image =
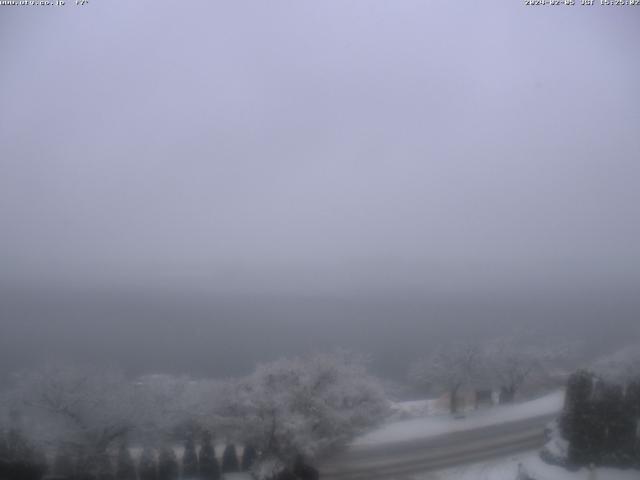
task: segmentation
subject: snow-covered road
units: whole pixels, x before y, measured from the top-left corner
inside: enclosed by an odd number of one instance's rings
[[[433,415],[390,423],[357,439],[344,451],[327,459],[321,463],[322,478],[339,480],[374,479],[386,480],[405,479],[411,475],[494,458],[541,447],[543,443],[543,433],[545,425],[554,418],[561,409],[564,395],[561,390],[532,401],[470,413],[467,418],[455,420],[447,415]]]
[[[351,448],[367,448],[374,445],[420,439],[444,434],[490,426],[497,424],[557,413],[561,410],[564,400],[564,392],[560,390],[529,401],[499,406],[468,412],[466,418],[454,419],[448,414],[436,414],[426,415],[410,419],[390,422],[379,428],[357,438],[351,443]]]
[[[471,463],[507,455],[512,453],[534,449],[542,446],[544,426],[556,416],[549,414],[526,419],[426,438],[373,446],[367,448],[349,449],[341,454],[328,459],[320,466],[321,478],[336,480],[384,480],[405,479],[410,475]]]

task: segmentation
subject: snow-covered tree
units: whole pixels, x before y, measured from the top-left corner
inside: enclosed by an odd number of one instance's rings
[[[580,465],[593,463],[628,467],[637,460],[638,400],[640,395],[635,382],[629,383],[625,389],[622,384],[617,384],[599,377],[591,372],[582,370],[574,373],[568,378],[564,407],[559,423],[562,434],[568,443],[567,456],[570,462]]]
[[[241,464],[241,468],[244,472],[250,470],[254,463],[257,457],[257,453],[256,448],[249,444],[250,445],[245,445],[242,456]]]
[[[158,480],[177,480],[179,475],[177,458],[174,450],[169,445],[165,445],[160,450],[158,458],[157,476]]]
[[[617,383],[626,384],[632,381],[640,379],[640,344],[630,345],[618,350],[612,354],[606,355],[596,360],[592,366],[592,370],[601,377]]]
[[[319,480],[319,474],[318,470],[311,466],[307,464],[304,458],[300,454],[296,459],[293,466],[292,471],[296,478],[300,480]]]
[[[246,464],[251,463],[251,452],[279,457],[288,463],[300,452],[311,458],[324,448],[346,441],[385,416],[389,405],[377,381],[367,374],[364,363],[359,357],[345,354],[324,354],[301,359],[282,360],[257,367],[254,374],[240,380],[206,381],[163,375],[149,375],[130,382],[117,373],[96,369],[52,366],[18,374],[15,386],[0,404],[0,430],[8,430],[2,421],[12,409],[22,413],[21,431],[27,439],[60,454],[76,475],[100,477],[116,475],[130,477],[130,460],[123,446],[117,457],[111,457],[127,439],[146,445],[169,445],[185,434],[196,435],[212,428],[223,434],[227,441],[253,445],[256,449],[247,448]],[[174,460],[167,448],[162,450],[157,465],[153,450],[145,449],[140,460],[139,475],[141,479],[168,478],[175,474]],[[205,438],[200,454],[200,476],[214,480],[220,473],[210,439]],[[190,442],[185,450],[184,475],[194,475],[198,469],[194,445]],[[111,458],[117,459],[115,465],[110,463]]]
[[[157,480],[157,467],[156,458],[154,450],[147,446],[143,450],[140,457],[139,462],[138,472],[140,480]]]
[[[236,449],[234,444],[228,444],[223,452],[222,461],[222,473],[230,473],[239,471],[239,464]]]
[[[455,414],[458,410],[458,395],[461,388],[466,385],[473,385],[483,372],[481,362],[481,350],[478,345],[467,343],[454,343],[436,349],[430,356],[417,361],[410,367],[409,376],[415,382],[427,388],[441,391],[449,394],[449,405],[450,413]]]
[[[254,463],[254,464],[250,471],[252,477],[258,480],[269,480],[278,479],[283,476],[283,472],[287,472],[287,465],[280,459],[271,455],[263,457],[259,462]]]
[[[44,451],[40,449],[26,438],[20,426],[20,419],[17,414],[13,414],[8,424],[8,429],[0,428],[0,479],[23,480],[39,480],[46,470],[46,459],[44,455]]]
[[[136,411],[130,386],[120,374],[86,368],[48,366],[44,368],[24,373],[17,377],[17,383],[10,396],[11,406],[24,414],[24,432],[32,442],[63,450],[73,455],[77,463],[76,469],[81,474],[102,475],[104,469],[112,467],[105,462],[107,451],[134,428]]]
[[[347,440],[357,433],[379,421],[387,414],[388,403],[377,381],[367,374],[364,363],[360,357],[343,353],[317,355],[303,359],[284,359],[259,366],[254,374],[234,386],[234,395],[230,397],[232,404],[228,407],[236,417],[242,420],[236,427],[244,441],[252,444],[266,456],[276,456],[290,463],[298,452],[312,457],[325,448]]]
[[[215,456],[215,452],[213,447],[211,434],[206,430],[203,434],[203,441],[199,456],[199,466],[200,478],[203,480],[218,480],[220,477],[220,468],[217,460]]]
[[[182,460],[182,476],[187,479],[195,478],[198,473],[198,458],[195,447],[195,444],[192,436],[189,436],[185,443],[185,447]]]
[[[194,434],[194,426],[207,423],[212,418],[211,411],[216,402],[214,393],[217,383],[213,381],[196,381],[186,376],[177,376],[161,374],[155,374],[142,376],[134,381],[135,400],[140,407],[137,422],[138,433],[141,437],[150,441],[158,439],[162,441],[178,436],[183,438]]]
[[[116,480],[136,480],[136,472],[134,462],[128,447],[126,443],[122,442],[120,446],[118,451],[116,471]]]
[[[483,349],[483,363],[489,383],[498,388],[500,392],[500,403],[511,403],[523,385],[534,377],[544,375],[546,362],[554,355],[553,350],[545,347],[540,347],[524,344],[513,337],[497,339],[491,342]]]
[[[595,376],[590,372],[582,370],[574,373],[568,378],[564,406],[560,421],[560,425],[563,436],[570,442],[569,459],[577,464],[590,462],[595,457],[594,448],[598,435],[594,435],[595,425],[593,410],[591,404],[592,394],[596,380]]]

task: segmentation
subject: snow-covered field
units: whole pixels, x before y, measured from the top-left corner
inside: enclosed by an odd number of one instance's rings
[[[638,480],[640,476],[639,470],[623,470],[608,468],[599,468],[592,472],[582,469],[575,472],[570,472],[560,467],[548,465],[541,460],[536,452],[525,453],[480,463],[472,464],[440,471],[411,476],[407,477],[412,480],[516,480],[520,468],[524,469],[528,474],[537,480]]]
[[[511,405],[493,407],[468,413],[465,418],[453,419],[449,414],[428,415],[423,417],[390,422],[375,430],[357,438],[352,443],[353,447],[367,446],[402,441],[420,439],[443,434],[467,430],[489,426],[494,424],[525,419],[559,412],[562,407],[564,398],[564,391],[557,391],[533,400]],[[425,412],[429,412],[428,402],[421,404],[412,401],[414,407],[422,407]]]

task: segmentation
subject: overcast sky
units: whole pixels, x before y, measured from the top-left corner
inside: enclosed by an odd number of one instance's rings
[[[82,7],[0,7],[0,283],[8,288],[109,287],[211,292],[346,295],[352,292],[457,292],[592,288],[637,290],[640,279],[640,57],[638,53],[640,7],[525,7],[521,1],[367,1],[171,2],[92,0]]]
[[[381,267],[387,280],[466,282],[521,281],[542,275],[582,281],[601,276],[637,276],[640,257],[639,62],[637,46],[640,12],[632,8],[580,7],[528,8],[517,2],[352,1],[348,2],[198,2],[168,4],[97,0],[84,7],[3,7],[1,21],[2,59],[0,99],[2,270],[3,280],[208,282],[212,288],[275,288],[328,287],[335,283],[386,282],[374,273]]]

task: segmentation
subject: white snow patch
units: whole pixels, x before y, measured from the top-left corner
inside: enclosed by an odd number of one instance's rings
[[[489,426],[494,424],[527,419],[537,416],[556,413],[561,410],[564,399],[564,391],[557,391],[537,399],[517,404],[502,406],[471,412],[465,418],[455,419],[448,415],[437,415],[421,418],[391,422],[373,431],[356,438],[351,445],[357,447],[374,445],[426,438],[438,435],[467,430]]]
[[[529,475],[537,480],[638,480],[640,476],[640,470],[623,470],[611,468],[598,468],[591,472],[584,468],[574,472],[568,471],[563,468],[546,464],[541,460],[536,452],[529,452],[484,462],[433,472],[408,476],[412,480],[516,480],[521,467]]]
[[[548,429],[547,435],[548,441],[543,447],[541,453],[546,460],[554,459],[556,463],[560,462],[561,464],[566,461],[568,457],[569,443],[561,434],[558,421],[557,420],[548,425],[547,429]]]
[[[427,415],[431,415],[438,412],[437,401],[436,399],[427,399],[423,400],[418,400],[399,402],[391,402],[390,407],[392,413],[391,418],[395,420],[402,420],[411,418],[422,417]]]
[[[538,480],[638,480],[640,477],[640,471],[633,469],[624,470],[620,469],[600,467],[591,472],[586,467],[574,472],[568,471],[561,467],[550,465],[541,460],[538,455],[532,455],[522,461],[524,469],[528,475]]]
[[[278,459],[274,457],[270,458],[266,458],[259,461],[252,467],[252,475],[256,480],[260,480],[271,479],[278,475],[286,466]]]
[[[519,466],[524,460],[534,456],[535,452],[529,452],[521,454],[500,458],[494,460],[478,463],[432,472],[410,476],[410,480],[516,480],[518,475]],[[547,480],[542,478],[539,480]]]

